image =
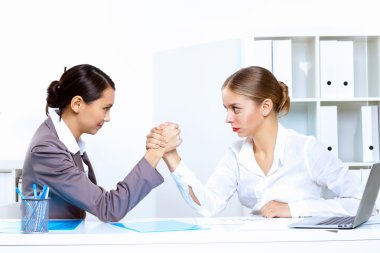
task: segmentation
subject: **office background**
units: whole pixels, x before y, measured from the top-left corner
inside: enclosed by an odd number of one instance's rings
[[[83,63],[89,63],[97,66],[109,74],[116,84],[116,101],[111,113],[111,120],[96,136],[85,136],[90,156],[100,185],[111,190],[128,172],[145,152],[145,136],[152,127],[164,121],[174,121],[181,125],[183,141],[180,151],[185,161],[204,182],[210,174],[230,143],[236,138],[224,120],[225,115],[220,96],[220,86],[226,77],[241,66],[241,48],[240,39],[257,35],[279,36],[316,35],[376,35],[380,34],[380,17],[375,6],[376,0],[347,1],[333,0],[306,1],[298,0],[240,0],[228,1],[220,0],[192,1],[178,0],[144,1],[67,0],[63,1],[35,0],[0,1],[0,71],[1,75],[0,110],[0,160],[22,160],[32,135],[45,116],[44,111],[47,85],[52,81],[59,78],[64,68]],[[130,213],[128,217],[175,217],[196,215],[183,201],[163,163],[158,168],[167,181],[155,190]],[[241,215],[243,211],[236,198],[221,215]]]

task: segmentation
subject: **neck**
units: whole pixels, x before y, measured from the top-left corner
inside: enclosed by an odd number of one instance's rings
[[[77,123],[75,121],[75,117],[72,115],[68,113],[63,113],[61,119],[62,120],[63,120],[70,130],[76,140],[77,141],[78,141],[82,133],[79,131]]]
[[[267,118],[263,123],[259,130],[256,132],[254,136],[252,136],[254,152],[257,153],[262,153],[268,155],[274,154],[274,150],[276,142],[278,127],[278,119],[276,118],[270,117],[272,118]]]

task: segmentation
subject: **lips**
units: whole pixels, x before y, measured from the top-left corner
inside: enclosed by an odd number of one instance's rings
[[[232,128],[233,132],[238,132],[240,129],[241,128]]]

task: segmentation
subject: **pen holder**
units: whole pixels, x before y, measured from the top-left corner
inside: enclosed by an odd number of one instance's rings
[[[23,198],[21,202],[21,233],[44,233],[48,232],[49,210],[49,198],[45,199],[27,198]]]

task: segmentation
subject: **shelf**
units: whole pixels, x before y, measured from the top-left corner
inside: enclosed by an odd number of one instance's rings
[[[8,172],[13,170],[18,169],[22,170],[23,166],[23,161],[21,160],[0,160],[0,172]]]
[[[324,145],[333,147],[336,142],[337,148],[333,149],[341,160],[351,168],[369,168],[373,163],[365,161],[380,161],[379,137],[380,77],[380,36],[325,35],[291,36],[284,36],[258,36],[245,43],[243,49],[248,53],[244,59],[251,59],[245,64],[262,66],[271,70],[278,80],[288,85],[291,104],[289,114],[280,118],[280,123],[303,134],[316,136]],[[334,120],[323,120],[321,115],[326,115],[327,107],[333,109]],[[371,118],[366,122],[367,117],[362,114],[371,107]],[[330,129],[336,129],[336,133],[326,138],[326,132]]]

